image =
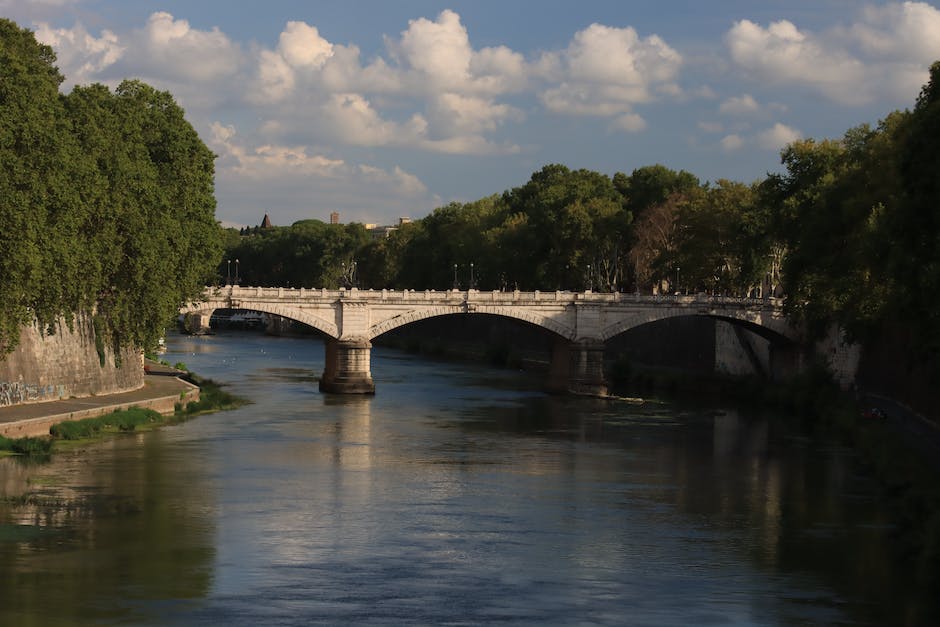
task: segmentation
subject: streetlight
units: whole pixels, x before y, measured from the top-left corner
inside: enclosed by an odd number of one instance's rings
[[[351,279],[353,287],[358,287],[357,280],[357,261],[354,260],[352,263],[352,275]]]
[[[676,280],[675,291],[678,295],[679,289],[679,284],[680,268],[678,265],[676,268]]]
[[[457,263],[453,264],[454,277],[453,288],[455,290],[459,290],[459,283],[457,273],[458,267]]]
[[[226,285],[231,285],[231,259],[227,259],[227,274]]]
[[[474,268],[474,263],[470,261],[470,281],[469,288],[467,288],[471,290],[475,289]]]
[[[593,278],[592,271],[590,263],[587,267],[587,276],[586,287],[587,291],[593,291]]]
[[[235,262],[236,266],[235,277],[234,281],[236,285],[240,283],[239,268],[239,259],[236,259]]]

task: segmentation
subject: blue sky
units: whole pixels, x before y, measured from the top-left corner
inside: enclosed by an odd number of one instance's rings
[[[475,200],[525,183],[533,172],[551,162],[613,174],[656,163],[691,172],[706,181],[721,178],[750,182],[779,169],[779,149],[799,137],[839,137],[849,128],[912,105],[933,61],[940,60],[940,5],[936,2],[868,2],[853,0],[487,0],[440,2],[428,0],[265,1],[201,0],[0,0],[0,14],[30,29],[57,51],[66,89],[94,81],[116,86],[122,78],[137,78],[174,95],[205,142],[216,154],[217,217],[228,225],[254,225],[267,212],[279,226],[340,211],[342,222],[393,223],[401,216],[422,217],[447,202]]]

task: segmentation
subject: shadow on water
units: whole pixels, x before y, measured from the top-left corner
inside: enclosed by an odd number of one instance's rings
[[[197,461],[162,447],[157,433],[93,444],[83,451],[58,453],[50,463],[39,466],[23,466],[12,459],[0,459],[0,476],[3,480],[0,501],[0,580],[14,585],[0,585],[0,625],[86,624],[91,622],[134,621],[149,617],[137,605],[144,599],[197,599],[205,596],[211,585],[214,548],[211,494]],[[121,461],[116,465],[113,455],[118,450]]]

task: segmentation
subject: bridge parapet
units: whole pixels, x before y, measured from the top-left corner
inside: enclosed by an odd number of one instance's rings
[[[634,303],[660,305],[671,304],[681,306],[707,305],[716,307],[757,308],[782,311],[784,300],[777,298],[742,298],[701,294],[692,295],[646,294],[615,292],[528,291],[432,290],[378,290],[309,288],[253,287],[226,286],[222,287],[206,287],[203,300],[212,301],[222,298],[241,299],[255,299],[310,302],[347,300],[380,301],[451,302],[458,301],[507,303],[534,302]]]
[[[247,309],[295,320],[319,330],[327,336],[327,367],[324,373],[324,389],[335,391],[367,391],[372,389],[369,355],[373,339],[393,329],[431,317],[458,314],[487,314],[517,319],[547,330],[555,335],[562,348],[553,359],[554,381],[567,380],[570,390],[602,390],[603,346],[609,339],[638,326],[677,316],[707,316],[748,328],[771,342],[780,344],[798,341],[799,332],[791,326],[785,315],[782,300],[773,298],[737,298],[702,294],[686,295],[554,291],[402,290],[379,290],[226,286],[206,288],[202,300],[181,308],[181,313],[198,315],[207,320],[212,310],[220,308]]]

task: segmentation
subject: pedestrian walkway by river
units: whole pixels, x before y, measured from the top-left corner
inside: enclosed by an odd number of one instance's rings
[[[145,377],[144,387],[127,392],[86,397],[0,407],[0,436],[12,438],[47,435],[50,426],[59,422],[87,418],[134,406],[150,408],[164,414],[172,412],[176,403],[184,396],[186,401],[198,400],[198,388],[174,376],[172,371],[153,366]]]

